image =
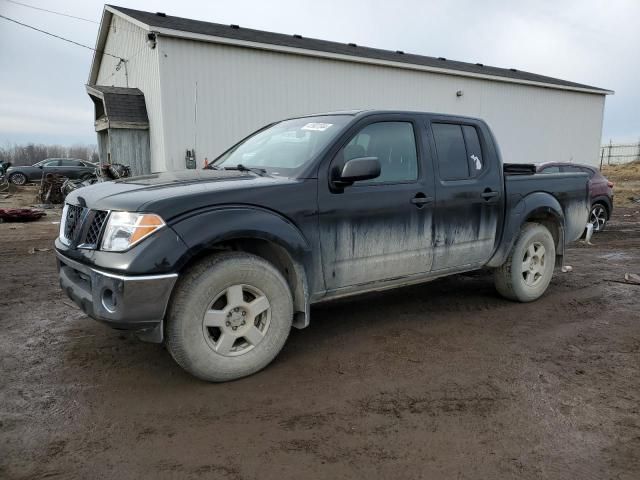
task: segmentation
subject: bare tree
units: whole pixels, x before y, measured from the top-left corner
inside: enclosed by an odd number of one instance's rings
[[[97,145],[83,145],[79,144],[71,146],[54,145],[50,145],[29,143],[24,145],[8,144],[0,148],[0,160],[4,162],[9,162],[15,165],[31,165],[47,158],[74,158],[98,162]]]

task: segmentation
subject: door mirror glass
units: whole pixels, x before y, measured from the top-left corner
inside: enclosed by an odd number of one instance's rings
[[[343,167],[337,182],[343,185],[350,185],[355,182],[373,179],[381,175],[381,166],[377,157],[361,157],[348,160]]]

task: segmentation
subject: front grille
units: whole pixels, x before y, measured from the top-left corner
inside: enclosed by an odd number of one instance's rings
[[[66,215],[64,219],[63,236],[66,243],[75,247],[87,249],[96,249],[99,243],[102,232],[108,216],[109,211],[91,210],[87,208],[68,204],[66,207]]]
[[[71,241],[77,238],[79,232],[82,227],[82,221],[83,221],[86,208],[78,206],[72,205],[67,205],[67,212],[65,220],[64,231],[64,236],[67,240]]]
[[[85,237],[84,243],[88,245],[97,246],[101,233],[107,217],[109,212],[103,211],[95,211],[94,214],[93,219],[90,224]]]

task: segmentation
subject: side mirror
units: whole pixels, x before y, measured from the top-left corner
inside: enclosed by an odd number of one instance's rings
[[[42,169],[45,167],[42,165],[38,165],[38,168]]]
[[[368,180],[376,178],[381,174],[381,166],[377,157],[363,157],[349,160],[345,163],[338,177],[333,180],[336,186],[342,187],[352,185],[354,182]]]

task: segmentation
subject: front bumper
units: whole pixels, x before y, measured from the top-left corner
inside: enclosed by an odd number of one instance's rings
[[[168,274],[139,276],[126,276],[114,274],[95,269],[70,259],[56,251],[60,284],[71,300],[75,303],[91,318],[103,322],[116,329],[133,330],[144,340],[158,343],[163,341],[163,320],[170,296],[178,275],[174,273]]]

